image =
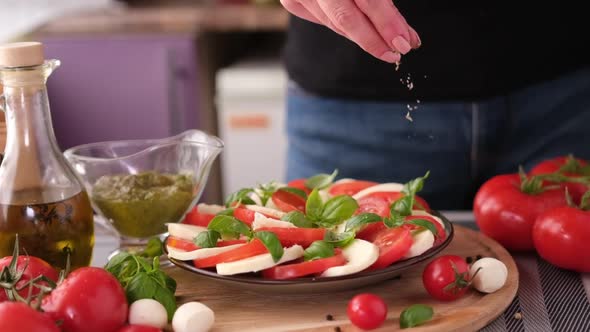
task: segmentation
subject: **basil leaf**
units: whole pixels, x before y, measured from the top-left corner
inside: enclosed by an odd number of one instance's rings
[[[307,216],[313,220],[320,220],[322,216],[323,208],[323,202],[318,190],[319,189],[314,189],[310,194],[306,202],[306,210]]]
[[[277,236],[273,233],[268,231],[261,231],[255,233],[255,237],[259,239],[265,246],[271,255],[275,263],[279,261],[282,258],[284,251],[283,247]]]
[[[329,186],[334,180],[338,173],[338,172],[337,168],[332,174],[323,174],[325,173],[315,175],[309,178],[305,181],[305,186],[310,189],[323,189]]]
[[[580,207],[581,209],[586,211],[590,209],[590,190],[587,190],[581,198]]]
[[[388,218],[387,217],[383,219],[384,224],[389,228],[391,228],[398,227],[403,225],[405,220],[405,217],[400,215],[396,215]]]
[[[139,254],[140,256],[149,258],[158,257],[162,255],[163,253],[163,245],[159,238],[155,237],[149,239],[145,249],[140,252]]]
[[[346,223],[345,231],[355,231],[364,225],[371,223],[382,221],[382,219],[379,215],[372,213],[363,213],[359,215],[357,215],[349,219]]]
[[[411,195],[406,195],[400,198],[393,202],[390,208],[390,215],[393,216],[407,216],[411,215],[413,204],[414,196],[410,194]]]
[[[423,324],[433,318],[434,312],[432,307],[426,305],[420,304],[416,304],[407,308],[401,313],[400,318],[400,329],[408,328],[416,326]]]
[[[300,189],[291,187],[283,187],[278,189],[278,190],[283,191],[285,191],[296,195],[304,199],[307,199],[307,193],[304,191]]]
[[[307,261],[323,258],[331,257],[334,256],[334,246],[330,243],[321,240],[319,241],[314,241],[304,252],[304,260]]]
[[[281,220],[290,222],[296,226],[298,227],[305,228],[313,228],[314,226],[313,222],[312,222],[306,218],[304,214],[300,211],[291,211],[282,217]]]
[[[194,240],[194,242],[198,247],[203,248],[212,248],[217,246],[217,241],[221,238],[221,234],[217,231],[209,229],[207,231],[199,233]]]
[[[137,264],[130,253],[126,252],[120,252],[111,258],[107,263],[104,268],[109,272],[119,279],[122,279],[119,277],[124,276],[125,268],[127,266],[130,264],[134,264],[137,268]]]
[[[128,285],[125,289],[127,298],[129,303],[132,303],[140,299],[153,299],[161,303],[166,309],[169,321],[171,320],[176,309],[176,303],[174,293],[164,285],[161,284],[158,275],[151,275],[145,272],[139,272],[131,279]]]
[[[350,196],[346,195],[340,195],[332,198],[328,200],[325,204],[321,215],[323,220],[335,221],[336,225],[343,221],[351,217],[358,208],[358,204],[356,200]]]
[[[324,237],[324,241],[336,247],[344,247],[351,243],[355,238],[355,234],[354,232],[350,232],[336,233],[331,231],[327,231]]]
[[[208,230],[216,231],[222,234],[241,234],[246,236],[251,237],[251,231],[248,225],[247,225],[234,217],[221,215],[214,217],[211,221],[208,226]]]
[[[425,219],[414,219],[410,220],[407,220],[406,223],[413,224],[424,228],[428,230],[433,233],[434,237],[438,237],[438,230],[435,225],[432,224],[432,223]]]
[[[403,190],[402,188],[402,192],[406,194],[406,195],[415,194],[422,190],[424,185],[424,181],[429,177],[430,171],[427,171],[425,175],[423,177],[419,177],[415,179],[411,180],[405,184]]]
[[[246,204],[256,204],[249,196],[249,194],[254,192],[254,189],[250,188],[239,189],[238,191],[233,193],[228,196],[225,202],[226,207],[230,207],[236,203],[241,204],[239,203]]]
[[[221,211],[216,214],[217,215],[233,216],[234,214],[234,208],[228,208],[226,209]]]

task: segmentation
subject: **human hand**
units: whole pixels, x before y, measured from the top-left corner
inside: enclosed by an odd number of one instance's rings
[[[364,50],[377,58],[390,63],[400,62],[401,54],[406,54],[413,48],[418,48],[421,42],[417,33],[406,21],[391,0],[281,0],[282,5],[290,12],[299,17],[315,23],[323,25],[358,44]]]

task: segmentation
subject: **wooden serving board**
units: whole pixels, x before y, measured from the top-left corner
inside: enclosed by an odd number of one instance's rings
[[[375,331],[391,331],[399,329],[399,315],[403,309],[413,304],[420,303],[433,306],[435,314],[434,319],[422,326],[413,328],[407,331],[475,331],[485,326],[501,314],[508,306],[516,294],[518,286],[518,273],[516,265],[510,254],[496,242],[480,233],[455,224],[455,237],[452,242],[441,254],[456,254],[464,257],[480,255],[486,257],[494,257],[504,262],[508,269],[508,279],[506,285],[495,293],[485,295],[473,290],[457,301],[446,303],[435,300],[429,296],[423,287],[421,276],[425,263],[404,272],[399,279],[390,280],[376,285],[339,293],[288,295],[275,295],[261,294],[243,291],[175,267],[170,268],[169,272],[178,282],[177,294],[179,303],[191,301],[200,301],[210,307],[216,314],[213,331],[319,331],[361,331],[350,323],[346,315],[347,303],[354,295],[365,292],[375,293],[385,300],[389,309],[388,317],[384,325]],[[327,320],[329,314],[334,320]]]

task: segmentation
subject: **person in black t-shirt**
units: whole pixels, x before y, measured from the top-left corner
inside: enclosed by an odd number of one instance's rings
[[[589,36],[580,3],[570,2],[562,6],[529,1],[515,3],[504,0],[489,2],[458,0],[396,0],[395,5],[389,0],[281,0],[282,5],[292,13],[285,53],[286,66],[291,80],[288,93],[287,131],[289,140],[287,180],[339,170],[341,176],[385,182],[404,182],[432,170],[423,194],[436,209],[469,209],[475,191],[482,182],[495,174],[516,172],[520,164],[527,168],[543,159],[572,153],[581,158],[590,159],[590,97]]]

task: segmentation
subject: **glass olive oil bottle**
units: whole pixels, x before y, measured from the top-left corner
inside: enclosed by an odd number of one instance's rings
[[[11,255],[17,234],[22,253],[42,258],[58,269],[64,269],[69,254],[73,268],[90,265],[94,241],[93,212],[88,196],[59,149],[53,131],[45,82],[50,75],[59,65],[59,60],[49,60],[45,61],[42,44],[33,42],[0,45],[0,84],[5,89],[0,97],[0,108],[6,112],[7,138],[4,159],[0,167],[0,257]]]

